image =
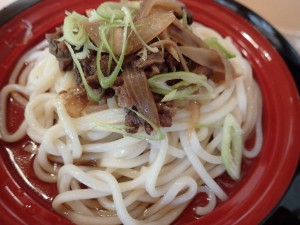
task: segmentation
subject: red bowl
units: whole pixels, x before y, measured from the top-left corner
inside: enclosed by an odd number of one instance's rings
[[[242,17],[222,6],[209,0],[194,1],[190,0],[183,1],[193,14],[195,20],[204,24],[216,30],[225,36],[231,36],[235,43],[252,65],[256,79],[262,91],[263,99],[263,126],[264,140],[262,152],[259,156],[246,166],[242,179],[231,192],[228,201],[220,204],[212,213],[197,219],[193,216],[193,206],[199,199],[195,199],[179,218],[175,222],[175,224],[204,224],[227,225],[238,224],[249,225],[257,224],[263,220],[277,204],[287,188],[294,174],[299,159],[300,139],[296,137],[300,132],[300,122],[299,117],[300,113],[298,93],[290,72],[283,60],[276,50],[265,37]],[[62,23],[66,10],[71,11],[83,12],[89,8],[96,8],[103,0],[92,0],[88,1],[76,0],[45,0],[34,5],[16,16],[0,28],[0,88],[5,85],[15,64],[21,55],[43,39],[45,34]],[[27,224],[41,224],[45,225],[56,224],[72,224],[68,221],[54,212],[51,208],[49,203],[29,186],[20,172],[13,166],[14,156],[8,153],[9,148],[19,148],[20,144],[9,144],[0,142],[1,153],[0,162],[0,221],[2,225]],[[26,44],[22,43],[27,29],[26,22],[32,24],[33,34]],[[21,114],[22,110],[15,107],[10,113]]]

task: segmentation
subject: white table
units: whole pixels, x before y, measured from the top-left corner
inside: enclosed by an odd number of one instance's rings
[[[17,0],[0,0],[0,9],[2,9],[2,8],[7,6]]]
[[[269,22],[286,37],[286,38],[294,47],[300,55],[300,15],[299,11],[300,7],[300,0],[236,0],[251,9],[264,18]]]

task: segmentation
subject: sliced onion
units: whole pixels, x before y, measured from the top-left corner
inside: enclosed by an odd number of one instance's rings
[[[181,49],[182,54],[189,58],[195,62],[201,65],[209,68],[215,71],[224,73],[224,66],[221,58],[217,51],[211,49],[205,48],[194,47],[186,46],[179,46],[180,51]]]
[[[203,47],[207,47],[203,40],[196,35],[190,30],[185,27],[178,19],[175,19],[172,24],[168,27],[168,33],[169,33],[172,40],[179,44],[184,46]]]
[[[171,40],[169,35],[167,31],[168,30],[165,30],[161,33],[160,37],[162,40],[166,40],[170,42],[171,43],[173,44],[171,44],[166,46],[166,48],[170,55],[179,62],[180,60],[178,55],[178,51],[175,49],[178,48],[176,43],[172,41]]]
[[[153,7],[156,6],[167,11],[172,11],[181,16],[182,15],[182,11],[181,6],[178,1],[172,0],[144,0],[141,5],[141,10],[140,8],[139,16],[140,18],[145,17],[149,15]]]
[[[84,28],[90,39],[96,46],[99,46],[101,41],[99,34],[99,27],[104,23],[101,21],[91,21],[93,22],[85,21],[81,21],[80,23]]]
[[[151,121],[156,125],[159,126],[160,122],[157,108],[155,103],[154,98],[147,81],[146,75],[143,70],[138,70],[133,67],[129,66],[124,69],[123,73],[124,83],[125,87],[130,98],[133,100],[134,104],[137,108],[140,113]]]
[[[134,21],[135,22],[136,30],[144,41],[147,44],[155,38],[164,30],[175,20],[175,15],[171,12],[165,12],[163,13],[159,12],[161,13],[156,13],[144,18],[139,19]],[[139,40],[139,38],[134,34],[130,34],[132,35],[128,37],[126,55],[133,53],[139,50],[143,47],[143,45]],[[117,34],[116,36],[115,34],[114,45],[114,52],[116,55],[120,55],[121,51],[120,44],[120,39]]]

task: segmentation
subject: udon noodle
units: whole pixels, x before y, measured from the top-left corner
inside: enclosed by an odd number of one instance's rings
[[[250,150],[243,149],[243,157],[252,158],[259,154],[262,144],[261,116],[262,112],[262,102],[259,88],[253,76],[251,67],[229,37],[224,38],[215,31],[195,22],[192,27],[194,33],[203,39],[214,37],[228,50],[235,54],[234,58],[229,59],[237,75],[228,83],[217,84],[210,79],[209,83],[213,89],[213,98],[205,103],[195,104],[190,108],[178,108],[171,127],[161,127],[160,131],[165,135],[162,140],[153,140],[141,131],[134,135],[115,132],[114,126],[123,126],[126,112],[117,103],[115,96],[98,105],[89,105],[81,116],[74,118],[69,115],[59,93],[77,85],[73,75],[69,72],[62,72],[55,57],[49,53],[48,43],[44,41],[29,51],[20,59],[13,72],[7,85],[1,90],[1,139],[8,142],[16,142],[27,135],[39,145],[34,161],[34,172],[40,180],[50,183],[57,183],[58,194],[52,202],[53,209],[77,224],[93,225],[100,224],[171,224],[198,193],[205,192],[210,197],[207,206],[200,206],[195,209],[196,214],[204,215],[214,210],[218,198],[223,202],[229,197],[214,179],[226,171],[221,155],[222,129],[225,119],[230,113],[241,127],[240,134],[244,143],[254,130],[256,134],[254,147]],[[11,97],[25,107],[25,119],[15,133],[8,133],[6,121],[7,101]],[[193,122],[198,126],[191,126],[192,115],[191,110],[200,115]],[[145,137],[140,139],[139,134]]]

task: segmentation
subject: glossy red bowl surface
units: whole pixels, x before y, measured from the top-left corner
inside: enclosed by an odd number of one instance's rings
[[[229,195],[229,200],[221,204],[210,214],[197,219],[193,215],[192,205],[197,203],[197,198],[173,224],[200,224],[229,225],[235,224],[250,225],[257,224],[263,220],[277,204],[287,188],[294,174],[299,158],[300,140],[297,136],[300,132],[300,114],[298,93],[289,70],[281,57],[270,43],[251,25],[242,17],[210,0],[195,1],[191,0],[183,1],[193,14],[195,20],[204,24],[216,30],[225,36],[231,36],[234,42],[253,66],[255,77],[258,82],[263,94],[263,124],[264,142],[261,154],[249,164],[243,173],[243,178]],[[44,39],[45,33],[53,31],[55,27],[62,23],[66,10],[83,13],[85,9],[97,7],[102,1],[98,0],[85,1],[81,0],[46,0],[36,4],[19,14],[0,28],[0,88],[5,85],[15,64],[22,54]],[[4,150],[12,146],[0,141],[0,223],[4,225],[25,224],[41,224],[45,225],[60,224],[71,224],[69,221],[52,211],[48,204],[43,203],[43,199],[29,187],[12,165],[13,157]],[[32,24],[32,35],[26,44],[23,43],[25,34],[28,28],[27,23]],[[15,109],[13,113],[18,114],[21,110]]]

